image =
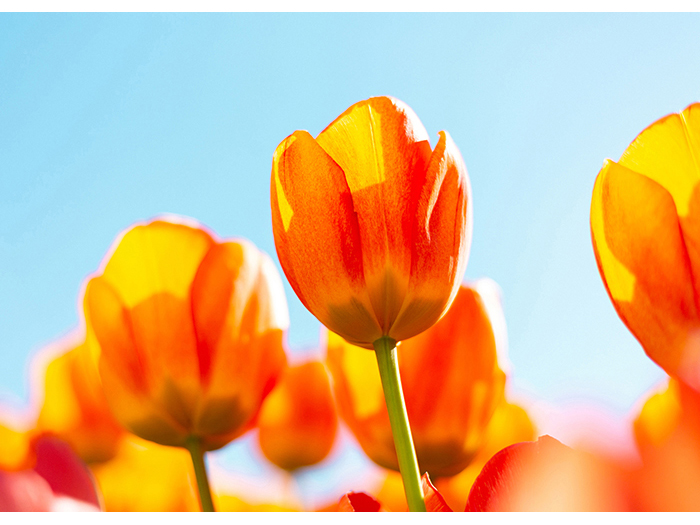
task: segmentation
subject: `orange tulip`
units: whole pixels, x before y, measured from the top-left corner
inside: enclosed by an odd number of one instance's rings
[[[450,476],[462,471],[472,460],[482,445],[490,419],[503,397],[505,381],[504,365],[505,325],[495,283],[486,279],[469,286],[462,285],[450,310],[437,324],[420,335],[401,343],[399,369],[405,392],[405,401],[421,472],[429,472],[433,477]],[[334,387],[340,413],[369,457],[381,466],[396,470],[398,466],[387,410],[382,395],[382,387],[379,374],[373,363],[373,355],[349,344],[333,333],[328,333],[328,365],[334,379]]]
[[[700,394],[677,380],[671,379],[665,389],[655,393],[648,398],[634,422],[634,431],[643,465],[635,475],[638,509],[646,511],[700,511],[700,500],[697,494],[697,488],[700,484]]]
[[[282,344],[283,332],[288,327],[288,315],[282,284],[271,260],[246,240],[221,242],[197,224],[162,220],[134,225],[122,234],[103,263],[101,272],[87,283],[84,300],[88,342],[99,351],[99,369],[106,397],[115,416],[125,427],[140,437],[165,445],[184,446],[192,439],[199,441],[204,450],[218,449],[247,430],[287,362]]]
[[[681,113],[668,115],[648,127],[631,143],[618,162],[606,161],[596,180],[591,207],[591,229],[594,249],[599,269],[609,295],[621,319],[642,345],[648,356],[671,375],[679,378],[695,389],[700,390],[700,203],[700,104],[695,103]]]
[[[304,305],[327,327],[352,344],[371,349],[374,342],[384,335],[398,342],[415,336],[431,326],[447,311],[456,294],[466,266],[471,239],[472,212],[469,180],[460,153],[448,134],[442,131],[435,149],[431,149],[427,133],[415,113],[403,102],[387,97],[377,97],[360,102],[350,107],[314,139],[307,131],[296,131],[282,142],[274,153],[271,180],[271,199],[273,231],[279,260],[292,287]]]
[[[16,428],[0,423],[0,470],[7,471],[17,471],[27,469],[32,467],[36,461],[36,457],[33,445],[33,441],[37,434],[32,430],[25,430]]]
[[[313,361],[287,369],[278,384],[265,401],[258,419],[259,443],[265,457],[281,468],[291,471],[318,463],[328,455],[334,443],[337,426],[337,416],[326,369],[321,362]]]
[[[106,401],[95,363],[84,340],[72,340],[59,343],[58,350],[69,349],[56,356],[54,348],[49,348],[39,359],[44,386],[40,411],[36,425],[39,432],[53,434],[69,444],[82,460],[88,463],[105,461],[112,458],[116,453],[117,447],[125,432],[113,416]]]

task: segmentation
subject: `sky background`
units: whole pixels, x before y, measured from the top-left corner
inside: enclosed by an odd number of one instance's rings
[[[438,130],[448,130],[464,157],[473,189],[474,235],[465,280],[489,276],[502,287],[514,392],[555,405],[591,401],[622,417],[664,374],[649,359],[616,315],[597,270],[590,238],[589,215],[592,186],[605,158],[616,159],[645,126],[700,99],[700,15],[690,14],[147,14],[0,14],[0,402],[19,407],[29,398],[29,360],[40,348],[77,327],[80,284],[99,264],[117,234],[135,222],[168,212],[198,219],[222,237],[247,237],[277,261],[271,227],[269,186],[272,155],[277,145],[297,128],[315,135],[353,103],[371,96],[390,95],[406,102],[419,115],[435,146]],[[317,352],[320,324],[308,313],[285,281],[290,311],[289,349],[295,355]],[[244,441],[221,453],[222,463],[234,464],[251,443]],[[349,453],[334,458],[334,465],[363,461]]]

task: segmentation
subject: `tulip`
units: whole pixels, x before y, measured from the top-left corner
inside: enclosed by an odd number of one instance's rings
[[[504,317],[499,301],[497,285],[492,280],[484,279],[470,285],[462,285],[450,310],[437,324],[421,334],[401,343],[399,368],[406,395],[405,400],[421,472],[428,472],[434,477],[454,476],[468,466],[483,445],[489,424],[504,395],[506,338]],[[398,470],[397,456],[393,444],[389,416],[382,398],[382,387],[379,374],[371,363],[373,356],[362,349],[349,344],[333,333],[328,333],[328,365],[334,379],[334,387],[340,415],[352,430],[362,448],[373,461],[386,468]]]
[[[505,448],[492,457],[482,470],[471,489],[465,511],[472,511],[625,511],[631,510],[624,474],[614,464],[590,454],[572,449],[551,437],[546,435],[539,438],[537,442],[518,443]]]
[[[39,432],[53,435],[68,443],[81,459],[87,463],[107,461],[114,456],[125,431],[113,416],[106,401],[95,363],[84,340],[78,339],[59,343],[58,348],[61,353],[57,356],[53,348],[47,349],[38,359],[43,377],[44,389],[42,395],[41,407],[36,425]]]
[[[399,377],[395,344],[425,331],[445,314],[456,294],[466,266],[471,238],[472,218],[469,180],[460,153],[447,133],[442,131],[434,151],[430,146],[427,134],[414,112],[404,103],[388,97],[376,97],[351,106],[314,139],[307,131],[296,131],[279,145],[272,158],[271,199],[273,232],[279,260],[290,283],[300,300],[326,327],[350,343],[375,350],[402,476],[412,510],[425,510],[418,470]]]
[[[17,471],[27,469],[32,467],[36,460],[34,449],[32,445],[32,441],[35,437],[35,433],[31,430],[22,430],[0,423],[0,470],[7,471]]]
[[[198,224],[163,220],[134,225],[118,238],[98,274],[87,282],[84,301],[88,343],[99,356],[99,371],[108,403],[118,421],[137,436],[164,445],[187,447],[195,460],[198,482],[205,483],[203,451],[220,448],[252,426],[263,400],[272,388],[286,363],[282,340],[288,324],[288,314],[281,281],[270,259],[245,240],[221,242]],[[200,486],[200,492],[209,493],[208,487]]]
[[[279,145],[273,156],[271,194],[273,231],[279,260],[292,287],[304,305],[328,328],[353,344],[372,350],[374,342],[384,335],[398,342],[415,336],[432,325],[446,312],[455,296],[466,266],[471,239],[472,213],[469,179],[460,154],[448,133],[443,131],[434,150],[430,146],[427,133],[415,113],[403,102],[387,97],[376,97],[354,104],[314,139],[307,131],[296,131]]]
[[[700,195],[698,191],[700,179],[700,103],[686,107],[682,113],[668,115],[648,127],[631,143],[618,162],[606,160],[596,180],[591,206],[591,233],[598,267],[608,293],[619,316],[641,344],[648,356],[669,374],[680,379],[696,390],[700,390],[700,319],[698,307],[700,302]]]
[[[312,361],[300,365],[288,368],[275,388],[265,400],[258,419],[258,436],[261,449],[266,458],[281,468],[291,471],[318,463],[328,455],[334,443],[337,427],[337,416],[326,369],[321,362]]]

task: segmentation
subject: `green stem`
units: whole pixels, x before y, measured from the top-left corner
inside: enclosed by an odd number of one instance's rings
[[[385,336],[374,342],[374,346],[387,408],[403,483],[408,505],[410,511],[426,511],[416,454],[413,445],[400,379],[396,348],[396,341]]]
[[[204,459],[204,453],[201,447],[201,441],[195,437],[190,437],[186,443],[186,447],[191,456],[195,473],[202,511],[207,512],[215,512]]]

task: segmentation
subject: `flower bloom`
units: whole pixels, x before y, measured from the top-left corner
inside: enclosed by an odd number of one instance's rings
[[[353,344],[371,349],[374,341],[384,336],[401,341],[417,335],[435,323],[447,310],[456,294],[466,266],[471,239],[472,213],[469,180],[460,153],[449,135],[443,131],[435,148],[431,150],[427,133],[415,113],[404,103],[389,97],[376,97],[352,105],[314,139],[307,131],[296,131],[282,142],[274,153],[271,180],[271,202],[273,231],[279,260],[292,287],[303,304],[328,328]]]
[[[313,361],[287,368],[276,387],[265,400],[258,419],[259,443],[265,457],[279,467],[290,471],[318,463],[328,455],[334,443],[337,427],[337,415],[326,369],[322,362]]]
[[[700,188],[700,106],[696,103],[686,108],[682,113],[668,115],[649,126],[631,143],[618,162],[606,161],[596,180],[591,205],[591,233],[598,267],[609,295],[621,319],[642,345],[647,355],[671,375],[679,378],[696,390],[700,390]]]
[[[163,220],[133,226],[120,236],[102,266],[102,271],[87,283],[84,302],[88,342],[99,354],[99,370],[105,394],[115,417],[134,434],[157,443],[173,446],[184,446],[189,438],[200,439],[204,450],[218,449],[249,428],[262,403],[286,364],[282,340],[289,319],[281,281],[270,258],[244,240],[221,242],[200,226]]]
[[[48,355],[55,353],[53,348],[47,349],[38,361],[50,359],[43,370],[43,387],[41,407],[36,425],[39,432],[51,434],[67,442],[83,461],[87,463],[106,461],[114,456],[120,441],[125,434],[125,430],[115,419],[110,410],[101,385],[96,365],[83,339],[59,343],[59,349],[64,352],[56,356]]]
[[[491,418],[503,398],[505,382],[505,323],[498,296],[497,284],[485,278],[470,286],[462,285],[448,313],[438,323],[421,334],[401,343],[399,366],[405,401],[420,470],[429,472],[433,477],[451,476],[463,470],[471,461],[482,445]],[[328,333],[328,365],[334,379],[334,387],[340,413],[369,457],[381,466],[398,471],[398,464],[387,409],[383,398],[381,380],[376,366],[371,366],[374,355],[350,344],[334,334]]]

